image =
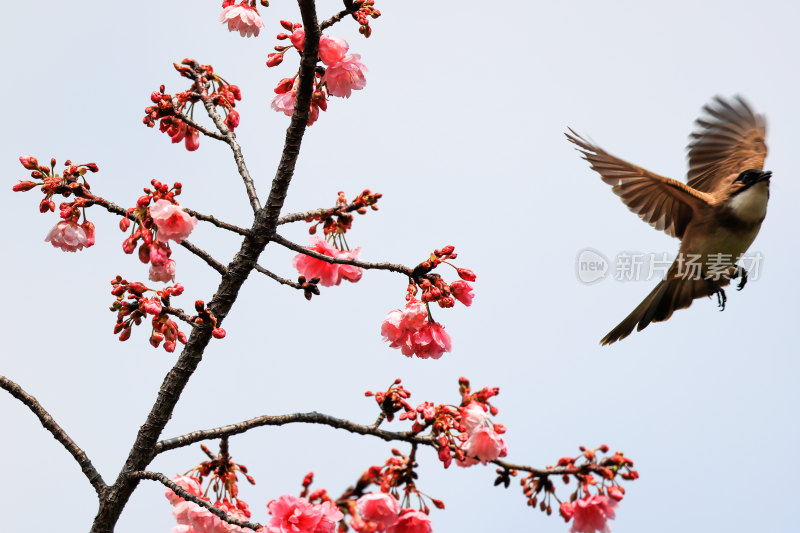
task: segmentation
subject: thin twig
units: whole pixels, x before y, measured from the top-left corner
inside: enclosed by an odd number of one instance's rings
[[[236,139],[235,133],[230,130],[217,112],[213,102],[208,96],[206,88],[202,86],[202,101],[210,118],[211,118],[222,135],[225,141],[230,147],[233,152],[238,171],[243,180],[246,190],[253,212],[256,213],[262,208],[255,187],[253,180],[246,166],[241,150],[241,148]]]
[[[375,424],[368,426],[316,412],[282,415],[264,415],[237,423],[210,429],[196,431],[177,437],[160,441],[155,445],[155,453],[158,454],[206,440],[221,438],[243,433],[255,428],[266,426],[281,426],[296,423],[315,424],[324,425],[357,434],[374,436],[385,441],[401,441],[417,445],[425,445],[438,449],[438,443],[432,435],[422,435],[410,431],[394,432],[381,429]],[[498,459],[489,462],[507,470],[514,470],[528,472],[537,476],[543,476],[597,472],[613,464],[612,458],[608,458],[598,463],[587,463],[577,467],[564,466],[547,468],[540,468],[503,461]]]
[[[209,502],[198,497],[190,493],[173,482],[166,476],[160,473],[148,471],[135,471],[128,473],[129,477],[136,479],[145,479],[157,481],[168,487],[179,496],[206,509],[224,521],[244,528],[249,528],[255,531],[261,528],[261,524],[240,520],[226,513]]]
[[[184,239],[180,244],[185,248],[205,261],[210,266],[223,276],[228,272],[227,268],[215,259],[207,252],[194,245],[189,241]]]
[[[183,114],[179,113],[175,113],[175,116],[179,118],[179,119],[200,132],[209,137],[226,142],[227,142],[227,138],[219,133],[213,131],[197,123],[187,116]]]
[[[279,276],[273,273],[260,265],[256,265],[254,269],[261,273],[262,273],[284,285],[290,286],[296,289],[303,289],[301,284]]]
[[[220,228],[225,229],[244,236],[249,236],[250,232],[246,229],[237,226],[220,220],[211,215],[206,215],[184,207],[184,211],[200,220],[208,222]]]
[[[238,423],[211,429],[195,431],[175,438],[160,441],[156,445],[156,454],[205,440],[240,434],[257,427],[268,426],[280,426],[295,423],[304,423],[325,425],[358,434],[375,436],[386,441],[403,441],[407,442],[434,445],[434,440],[429,436],[422,436],[409,432],[393,432],[380,429],[374,426],[369,426],[315,412],[273,416],[265,415]]]
[[[412,269],[400,264],[395,264],[387,262],[377,263],[364,262],[354,259],[340,258],[336,258],[319,253],[292,242],[275,233],[269,239],[289,249],[332,264],[343,264],[355,266],[365,269],[386,270],[400,273],[409,276],[412,274]]]
[[[106,484],[85,453],[54,420],[35,398],[26,392],[17,384],[4,376],[0,376],[0,388],[3,388],[29,408],[39,419],[43,427],[49,431],[57,441],[61,443],[77,462],[98,495],[102,498],[107,488]]]
[[[321,208],[301,213],[293,213],[283,216],[278,219],[277,225],[281,225],[289,223],[311,219],[315,217],[322,217],[327,215],[334,216],[340,213],[348,213],[356,210],[364,206],[361,204],[357,204],[353,202],[344,207]]]
[[[186,313],[181,309],[169,306],[164,308],[164,312],[174,316],[194,327],[194,323],[191,316]]]
[[[320,24],[320,29],[324,30],[336,23],[342,20],[343,18],[356,12],[357,10],[358,3],[352,3],[353,8],[346,8]]]

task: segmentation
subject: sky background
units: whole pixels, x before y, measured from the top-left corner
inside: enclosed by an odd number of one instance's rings
[[[455,244],[461,265],[477,272],[475,305],[435,312],[453,338],[453,352],[437,360],[409,359],[380,342],[380,322],[390,310],[403,306],[406,281],[396,274],[368,271],[360,282],[324,290],[310,304],[296,291],[253,273],[224,325],[229,336],[212,342],[164,432],[165,438],[263,415],[316,410],[367,424],[376,419],[377,407],[362,392],[383,389],[400,376],[417,402],[458,403],[457,378],[466,375],[475,387],[500,386],[497,422],[507,425],[508,460],[542,466],[602,442],[634,459],[642,478],[631,484],[612,525],[615,533],[796,531],[794,456],[798,447],[798,316],[797,167],[799,8],[785,1],[483,3],[379,0],[373,36],[365,41],[350,18],[332,28],[369,67],[367,87],[347,100],[332,98],[327,112],[307,131],[285,209],[287,213],[332,205],[340,189],[351,198],[365,188],[384,193],[379,212],[358,217],[347,240],[368,260],[417,264],[434,248]],[[118,218],[96,208],[88,212],[98,229],[95,247],[68,255],[42,241],[58,214],[38,214],[39,192],[11,193],[12,185],[27,176],[17,156],[99,163],[101,172],[90,179],[95,193],[130,207],[152,178],[184,184],[181,204],[249,228],[251,213],[228,146],[205,138],[194,154],[140,123],[151,92],[164,82],[171,94],[188,87],[171,66],[187,56],[208,64],[241,89],[239,141],[263,200],[276,168],[289,118],[268,108],[275,84],[298,67],[291,54],[277,69],[264,67],[281,19],[300,20],[296,3],[278,0],[262,12],[266,27],[259,38],[243,39],[218,23],[219,2],[48,2],[32,0],[5,6],[6,28],[0,35],[5,67],[0,203],[8,229],[0,234],[0,245],[10,259],[0,267],[5,295],[0,317],[4,339],[0,371],[37,397],[89,456],[108,483],[114,480],[175,356],[148,346],[146,326],[136,329],[128,343],[115,340],[109,281],[116,275],[145,280],[148,268],[122,252]],[[608,348],[597,342],[645,297],[655,281],[580,283],[575,258],[587,246],[611,258],[624,251],[676,253],[678,242],[642,223],[623,206],[562,135],[569,125],[616,155],[668,177],[684,178],[686,139],[702,106],[715,95],[741,94],[768,119],[768,169],[774,171],[768,215],[752,248],[764,254],[761,276],[740,292],[731,289],[725,313],[706,299]],[[75,463],[17,400],[0,394],[3,532],[37,532],[55,523],[63,533],[87,532],[97,509],[95,494]],[[338,495],[370,465],[383,463],[393,445],[324,427],[261,428],[230,440],[234,459],[247,465],[259,484],[241,489],[256,521],[267,521],[266,502],[284,493],[297,493],[304,474],[314,470],[317,484]],[[493,467],[443,470],[432,449],[420,452],[419,487],[448,506],[432,514],[434,531],[568,531],[562,520],[527,508],[518,485],[495,489]],[[161,485],[143,480],[117,525],[118,533],[167,532],[175,524]],[[219,282],[216,272],[177,246],[178,279],[188,290],[174,304],[190,310],[195,299],[209,300]],[[240,245],[238,237],[201,223],[190,239],[226,264]],[[205,459],[197,445],[159,455],[149,468],[172,476]],[[293,278],[292,253],[271,244],[259,262],[282,276]],[[307,240],[305,223],[280,229],[297,243]],[[320,18],[339,11],[341,2],[318,1]],[[397,421],[386,429],[407,429]]]

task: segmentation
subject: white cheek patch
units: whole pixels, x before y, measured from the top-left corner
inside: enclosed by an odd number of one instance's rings
[[[733,197],[730,201],[729,206],[736,216],[744,221],[759,221],[765,218],[768,199],[768,190],[766,182],[761,182],[751,187],[745,191]]]

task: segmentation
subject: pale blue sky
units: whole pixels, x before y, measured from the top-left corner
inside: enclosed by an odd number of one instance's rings
[[[362,395],[402,377],[414,401],[457,402],[457,377],[500,388],[498,421],[508,426],[509,459],[544,467],[583,445],[607,444],[633,458],[641,475],[619,507],[614,533],[796,531],[793,461],[798,445],[798,289],[793,277],[800,260],[797,238],[798,157],[798,7],[785,1],[488,3],[379,0],[373,36],[365,41],[349,19],[329,31],[346,39],[370,69],[366,90],[330,102],[329,109],[306,134],[286,212],[331,205],[340,189],[352,197],[366,187],[384,193],[380,211],[357,219],[348,241],[363,248],[362,258],[416,264],[434,248],[454,243],[462,264],[478,273],[475,305],[436,313],[454,339],[454,351],[437,361],[409,359],[381,344],[378,325],[387,312],[404,304],[405,280],[385,272],[368,272],[360,283],[326,290],[309,304],[300,293],[253,275],[225,325],[229,337],[212,343],[164,433],[164,438],[265,414],[316,410],[366,423],[375,420],[375,406]],[[0,205],[8,227],[0,239],[10,258],[1,268],[6,303],[0,313],[5,342],[0,371],[33,393],[86,451],[108,482],[114,479],[174,357],[150,347],[143,327],[125,344],[115,340],[109,281],[118,273],[129,279],[146,277],[146,267],[122,253],[117,218],[93,208],[89,213],[97,226],[97,246],[72,256],[42,242],[57,216],[38,214],[38,193],[11,193],[11,185],[25,176],[18,155],[99,163],[92,190],[122,205],[132,205],[151,178],[184,183],[183,205],[249,226],[249,207],[228,148],[205,138],[192,154],[140,123],[151,92],[164,82],[171,93],[186,87],[171,65],[187,56],[209,64],[242,89],[240,142],[263,199],[274,174],[288,118],[269,109],[273,86],[297,67],[293,59],[270,71],[263,65],[282,19],[300,20],[295,3],[277,0],[262,12],[267,29],[257,39],[243,39],[218,23],[218,2],[71,2],[20,1],[6,6],[7,29],[0,35],[6,74]],[[740,292],[730,291],[725,313],[707,299],[608,348],[597,341],[636,306],[655,282],[578,282],[573,261],[587,246],[612,257],[621,251],[676,252],[678,242],[638,221],[562,137],[569,125],[614,154],[666,176],[684,178],[686,139],[701,108],[713,95],[743,94],[768,120],[768,169],[774,172],[768,216],[753,247],[764,255],[762,276]],[[17,401],[0,395],[4,481],[0,488],[5,532],[37,532],[54,525],[64,533],[87,531],[97,508],[94,493],[70,457]],[[258,521],[267,520],[266,501],[298,490],[304,473],[315,470],[317,483],[337,495],[367,467],[385,460],[392,445],[323,428],[260,429],[231,440],[233,457],[247,465],[259,484],[242,490]],[[506,490],[492,487],[494,468],[442,469],[431,450],[420,453],[420,488],[448,505],[432,515],[435,532],[497,530],[567,532],[563,520],[526,508],[517,484]],[[143,481],[118,524],[118,533],[167,532],[174,523],[160,485]],[[182,249],[177,249],[178,277],[187,289],[180,306],[211,297],[218,275]],[[238,247],[238,238],[201,224],[191,239],[226,263]],[[150,468],[170,474],[184,471],[203,459],[199,446],[160,455]],[[280,274],[292,278],[291,254],[271,244],[260,262]],[[318,10],[325,17],[341,8],[341,2],[319,1]],[[282,230],[292,240],[305,240],[305,225]]]

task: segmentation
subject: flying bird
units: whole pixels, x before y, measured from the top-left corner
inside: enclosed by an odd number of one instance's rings
[[[718,96],[703,108],[703,114],[697,120],[687,148],[689,166],[687,183],[664,177],[617,158],[570,130],[565,134],[591,166],[622,200],[624,204],[644,221],[681,241],[679,252],[663,279],[635,309],[599,342],[603,345],[611,344],[628,336],[636,328],[639,332],[653,322],[666,321],[677,310],[689,307],[695,298],[716,295],[720,309],[724,309],[727,298],[723,289],[732,279],[739,278],[738,291],[743,288],[747,280],[747,271],[736,263],[756,238],[766,214],[771,172],[762,170],[768,150],[765,143],[766,123],[764,116],[753,112],[750,106],[739,96],[726,100]]]

